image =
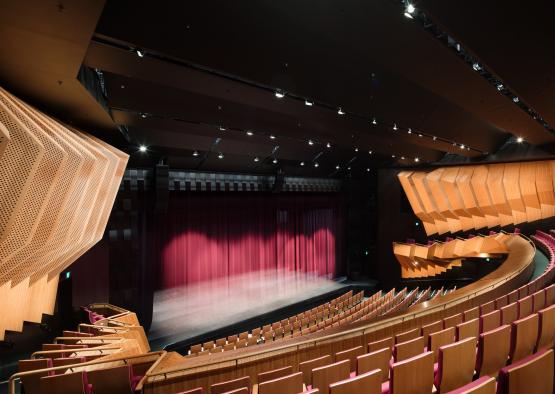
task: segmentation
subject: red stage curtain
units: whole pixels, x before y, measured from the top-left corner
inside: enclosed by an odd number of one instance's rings
[[[340,196],[335,194],[291,194],[275,195],[263,193],[197,193],[171,192],[167,215],[160,219],[156,233],[156,243],[160,248],[160,263],[159,282],[161,289],[190,284],[212,279],[265,270],[274,269],[315,273],[321,276],[335,277],[336,273],[336,263],[341,247],[342,205]]]

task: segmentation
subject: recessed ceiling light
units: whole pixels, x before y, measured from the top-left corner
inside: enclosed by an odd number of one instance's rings
[[[313,102],[309,101],[310,100],[305,100],[305,105],[308,106],[313,106]]]
[[[435,137],[434,135],[432,139],[434,140],[432,141],[434,141],[438,140],[437,139],[436,135]]]
[[[408,128],[407,133],[409,134],[413,133],[412,132],[411,128]]]
[[[516,143],[522,143],[524,141],[523,137],[518,137],[516,141],[518,142]]]
[[[284,93],[277,91],[275,93],[275,97],[279,98],[283,98],[285,96]]]
[[[477,63],[473,63],[472,68],[476,71],[480,71],[481,69],[481,68],[480,64],[476,62]]]
[[[405,11],[404,16],[410,19],[413,19],[413,17],[410,13],[406,12]]]
[[[339,164],[338,166],[337,164],[335,168],[337,169],[335,170],[337,170],[341,169],[340,168]]]
[[[340,115],[344,115],[345,113],[345,111],[344,113],[341,107],[339,107],[337,113]]]
[[[254,160],[254,162],[259,162],[259,158],[257,157],[255,157]]]
[[[405,157],[403,156],[401,156],[401,160],[405,160]]]
[[[354,150],[356,152],[360,151],[359,150],[358,147],[355,147]]]
[[[304,166],[305,165],[304,161],[301,161],[300,164],[300,166]]]
[[[224,157],[223,153],[219,153],[217,157],[219,158],[217,159],[223,159]]]
[[[225,131],[227,129],[225,127],[221,126],[219,126],[219,130],[221,131]]]
[[[370,168],[366,168],[366,171],[369,172],[370,172]]]
[[[273,134],[268,137],[273,140],[276,139],[275,134],[274,136]]]
[[[315,162],[314,165],[315,168],[318,168],[319,167],[319,163],[317,162]]]
[[[376,118],[373,118],[372,123],[373,125],[377,125],[377,121]]]
[[[465,149],[465,145],[463,144],[461,144],[460,147],[460,149],[464,150]]]
[[[326,143],[326,148],[331,148],[331,143],[329,142]]]
[[[513,102],[518,103],[519,102],[519,98],[515,96],[514,98],[513,96]]]
[[[422,134],[418,134],[418,137],[421,138],[424,136]]]
[[[313,144],[314,146],[314,142],[312,140],[308,140],[308,144],[312,146]]]
[[[397,156],[393,154],[392,155],[391,157],[394,158]]]
[[[396,124],[393,125],[393,129],[394,131],[398,130],[398,128]]]
[[[351,170],[351,167],[350,166],[346,169]]]
[[[144,153],[145,152],[148,150],[147,146],[143,145],[140,145],[139,147],[139,151]]]
[[[124,87],[126,86],[122,84],[120,87],[122,89],[126,88]]]
[[[253,132],[252,131],[248,131],[245,133],[249,136],[253,136]]]
[[[374,151],[370,150],[368,152],[370,155],[374,153],[372,152]]]
[[[146,53],[142,50],[138,49],[136,49],[136,54],[141,58],[143,58],[145,54]]]
[[[145,113],[141,113],[140,115],[143,119],[147,117],[147,114]]]
[[[274,158],[272,162],[274,163],[272,164],[277,164],[278,162],[277,158]]]
[[[504,85],[500,83],[498,84],[497,85],[497,89],[498,91],[502,91],[504,89]]]
[[[195,157],[199,156],[199,152],[195,150],[195,151],[191,154]]]
[[[415,162],[419,162],[419,158],[417,157],[415,157],[414,160]]]

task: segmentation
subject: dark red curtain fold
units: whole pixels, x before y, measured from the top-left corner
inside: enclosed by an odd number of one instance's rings
[[[199,193],[171,192],[167,215],[160,218],[157,227],[155,244],[159,250],[159,288],[167,288],[195,283],[207,280],[271,269],[314,273],[321,276],[335,277],[337,273],[336,264],[340,255],[342,242],[342,206],[340,194],[291,194],[275,195],[263,193]]]

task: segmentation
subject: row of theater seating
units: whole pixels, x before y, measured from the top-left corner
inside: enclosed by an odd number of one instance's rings
[[[320,393],[406,393],[404,385],[410,382],[413,393],[424,393],[433,391],[447,392],[471,383],[473,378],[488,377],[478,381],[491,386],[490,376],[496,376],[500,371],[500,393],[508,392],[509,376],[527,374],[536,369],[538,365],[547,365],[547,371],[553,371],[553,351],[546,353],[555,344],[555,284],[532,294],[537,313],[518,315],[519,319],[491,330],[484,324],[490,312],[475,318],[478,307],[428,325],[368,344],[366,349],[361,346],[299,363],[299,372],[294,372],[291,366],[258,374],[254,390],[261,394],[298,394],[305,387],[318,389]],[[250,376],[211,385],[210,394],[218,394],[238,391],[249,393],[252,387]],[[201,388],[189,392],[203,393]],[[546,379],[546,385],[552,387],[552,375],[550,384]],[[528,309],[522,309],[520,313],[527,313]]]

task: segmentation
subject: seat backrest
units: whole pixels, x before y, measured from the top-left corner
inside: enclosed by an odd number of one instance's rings
[[[508,295],[503,295],[495,300],[495,309],[499,309],[507,305],[508,303]]]
[[[87,360],[83,357],[69,357],[67,358],[57,358],[52,360],[54,368],[55,367],[72,365],[84,362]],[[59,370],[58,373],[60,373]]]
[[[288,366],[284,367],[273,370],[260,373],[257,376],[257,382],[258,384],[285,376],[289,375],[293,373],[293,369],[292,366]]]
[[[439,392],[446,392],[455,389],[471,382],[473,377],[476,357],[475,355],[476,343],[476,338],[467,338],[465,339],[439,348],[438,365],[437,373],[435,376],[435,385]]]
[[[303,373],[303,382],[307,385],[312,385],[312,369],[331,364],[333,361],[331,355],[326,355],[321,357],[309,360],[299,363],[299,371]]]
[[[466,322],[470,320],[478,318],[480,315],[479,311],[479,307],[475,307],[465,311],[463,313],[464,322]]]
[[[42,393],[55,394],[88,394],[93,393],[87,381],[87,373],[83,371],[81,372],[69,373],[43,377],[41,379],[40,385]]]
[[[128,393],[132,394],[131,377],[131,371],[129,365],[95,370],[87,372],[88,382],[93,385],[94,394]]]
[[[428,351],[434,352],[434,362],[437,362],[440,347],[453,343],[455,340],[455,329],[456,328],[453,327],[431,334],[430,333],[428,345]]]
[[[440,320],[427,325],[422,326],[422,329],[421,334],[424,338],[424,342],[428,344],[428,338],[431,333],[434,333],[442,330],[443,328],[443,322]]]
[[[541,290],[532,294],[533,312],[535,313],[544,308],[545,304],[545,291]]]
[[[382,381],[387,381],[389,377],[389,364],[391,359],[392,351],[390,347],[385,347],[383,349],[368,353],[357,357],[357,375],[359,375],[376,369],[380,369],[382,374]]]
[[[398,362],[412,357],[423,352],[425,346],[424,337],[418,337],[402,343],[397,343],[394,348],[393,355],[395,362]]]
[[[480,311],[480,315],[483,315],[492,312],[496,309],[495,307],[495,303],[494,301],[490,301],[479,306]]]
[[[243,377],[227,381],[214,384],[210,386],[210,394],[220,394],[240,388],[247,387],[251,387],[251,380],[249,376]]]
[[[533,310],[533,300],[532,296],[527,296],[518,300],[518,318],[521,319],[531,314]]]
[[[395,335],[395,343],[401,343],[416,338],[420,336],[420,328],[417,328]]]
[[[478,376],[487,375],[492,376],[496,376],[499,370],[506,364],[510,351],[510,342],[511,330],[509,325],[504,325],[493,330],[480,334],[478,345],[477,362],[476,369]]]
[[[359,346],[346,350],[335,353],[335,362],[346,360],[350,360],[350,370],[355,371],[357,367],[356,361],[357,357],[365,353],[363,346]]]
[[[203,394],[203,392],[204,392],[202,387],[198,387],[198,388],[177,393],[178,394]]]
[[[223,393],[224,394],[247,394],[249,393],[249,389],[250,388],[244,387],[242,388],[241,388],[230,391]]]
[[[546,296],[545,305],[548,306],[549,306],[555,303],[555,284],[553,284],[543,290],[545,291],[545,298]]]
[[[200,353],[198,352],[202,351],[202,346],[201,344],[197,344],[192,346],[191,346],[190,350],[191,354]]]
[[[495,378],[485,375],[474,381],[447,393],[448,394],[496,394],[496,382]]]
[[[320,393],[327,394],[329,393],[329,385],[349,378],[350,376],[350,364],[349,360],[344,360],[325,366],[316,368],[312,370],[312,387],[319,389]]]
[[[455,327],[459,324],[463,322],[463,315],[464,314],[460,313],[459,314],[453,315],[443,319],[443,328]]]
[[[501,313],[499,309],[494,311],[480,316],[480,331],[481,333],[493,330],[501,325]]]
[[[536,348],[538,350],[546,348],[552,348],[555,344],[555,304],[552,305],[538,312],[539,318],[539,327],[538,340]]]
[[[373,370],[349,379],[330,384],[329,389],[331,394],[381,394],[381,370]]]
[[[21,377],[21,382],[23,385],[26,394],[30,394],[41,393],[40,380],[42,377],[54,375],[54,372],[44,372],[26,376]],[[54,367],[53,366],[52,360],[48,358],[49,359],[39,359],[19,360],[19,372],[25,372]]]
[[[456,328],[457,336],[457,340],[461,340],[466,338],[473,337],[478,338],[480,333],[479,328],[479,320],[480,319],[476,318],[457,325]]]
[[[518,319],[518,304],[515,302],[505,306],[500,309],[501,313],[501,323],[502,325],[509,324]]]
[[[528,287],[525,285],[517,289],[518,293],[519,300],[520,299],[521,299],[527,296],[528,296]]]
[[[259,384],[258,389],[258,394],[286,394],[301,393],[303,390],[303,379],[301,371],[296,373],[285,376]]]
[[[517,302],[519,298],[518,296],[518,292],[516,289],[508,294],[508,303],[510,303]]]
[[[204,343],[203,344],[203,350],[208,350],[214,347],[214,341],[208,341]]]
[[[434,362],[432,352],[425,352],[411,358],[392,364],[391,371],[390,387],[389,394],[395,394],[424,393],[432,393],[434,374]]]
[[[532,393],[553,393],[554,365],[554,357],[553,350],[544,351],[532,355],[501,369],[498,380],[498,393],[509,394]]]
[[[521,319],[513,322],[511,329],[511,343],[510,358],[511,362],[514,362],[524,358],[534,353],[537,341],[539,326],[539,314],[533,314]]]
[[[377,341],[371,342],[368,345],[368,352],[373,352],[385,348],[383,347],[388,347],[392,349],[394,345],[394,337],[388,337]]]

